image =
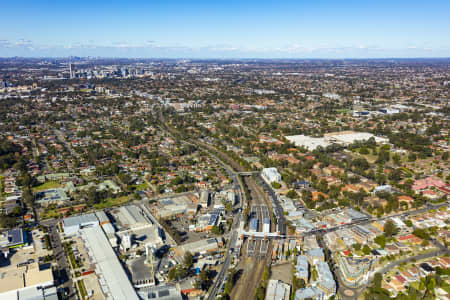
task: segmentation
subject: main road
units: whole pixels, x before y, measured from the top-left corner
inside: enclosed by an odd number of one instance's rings
[[[56,260],[57,267],[59,276],[58,284],[60,284],[64,291],[68,291],[68,299],[72,300],[77,298],[75,290],[73,288],[73,282],[68,261],[67,260],[65,253],[58,231],[58,221],[54,219],[41,221],[41,225],[45,226],[49,230],[49,234],[53,248],[53,253]],[[65,299],[64,295],[62,299]]]
[[[165,131],[170,136],[175,140],[177,140],[182,143],[200,148],[204,151],[224,168],[233,182],[233,187],[238,191],[237,195],[240,208],[237,216],[233,218],[231,237],[227,246],[227,251],[225,259],[221,269],[214,282],[209,292],[207,299],[212,300],[216,298],[219,289],[223,282],[226,273],[231,263],[232,257],[232,253],[235,248],[238,234],[237,229],[241,219],[242,207],[245,197],[243,194],[243,184],[237,172],[231,167],[210,151],[211,150],[198,143],[194,142],[190,142],[177,138],[177,134],[174,134],[165,122],[161,108],[159,111],[159,118],[161,125],[161,129]]]

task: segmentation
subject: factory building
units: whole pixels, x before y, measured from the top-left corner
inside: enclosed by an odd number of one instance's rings
[[[189,252],[195,255],[196,253],[203,254],[216,251],[219,249],[219,242],[214,238],[210,238],[182,245],[175,248],[175,252],[181,257],[187,252]]]
[[[152,224],[152,223],[145,214],[143,210],[135,205],[126,205],[128,206],[123,206],[118,209],[117,217],[121,225],[124,227],[131,229],[141,228]]]
[[[82,237],[88,252],[91,263],[95,264],[95,272],[98,277],[101,288],[107,299],[116,300],[138,300],[139,298],[136,293],[121,264],[100,226],[95,226],[82,229]]]
[[[62,222],[63,226],[64,233],[69,236],[72,235],[79,234],[81,229],[89,227],[99,226],[99,221],[95,214],[93,213],[89,213],[91,214],[85,214],[83,215],[64,218]]]

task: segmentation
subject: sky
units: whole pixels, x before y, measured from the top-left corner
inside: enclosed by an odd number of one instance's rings
[[[57,1],[31,0],[2,1],[0,12],[0,57],[53,57],[84,56],[155,58],[363,58],[422,57],[450,57],[450,0],[374,0],[370,1],[326,0],[280,0],[276,1],[254,0],[163,1],[149,0],[134,1],[98,0]]]

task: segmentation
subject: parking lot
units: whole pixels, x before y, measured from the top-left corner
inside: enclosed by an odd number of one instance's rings
[[[175,229],[178,233],[181,238],[182,243],[188,243],[197,241],[208,238],[214,235],[208,232],[201,232],[189,231],[189,224],[190,224],[188,219],[184,217],[181,217],[170,221],[167,221],[173,229]]]

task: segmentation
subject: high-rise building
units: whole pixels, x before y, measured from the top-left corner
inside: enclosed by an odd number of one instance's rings
[[[73,64],[71,63],[69,63],[69,75],[70,79],[73,79],[75,76],[75,69]]]

